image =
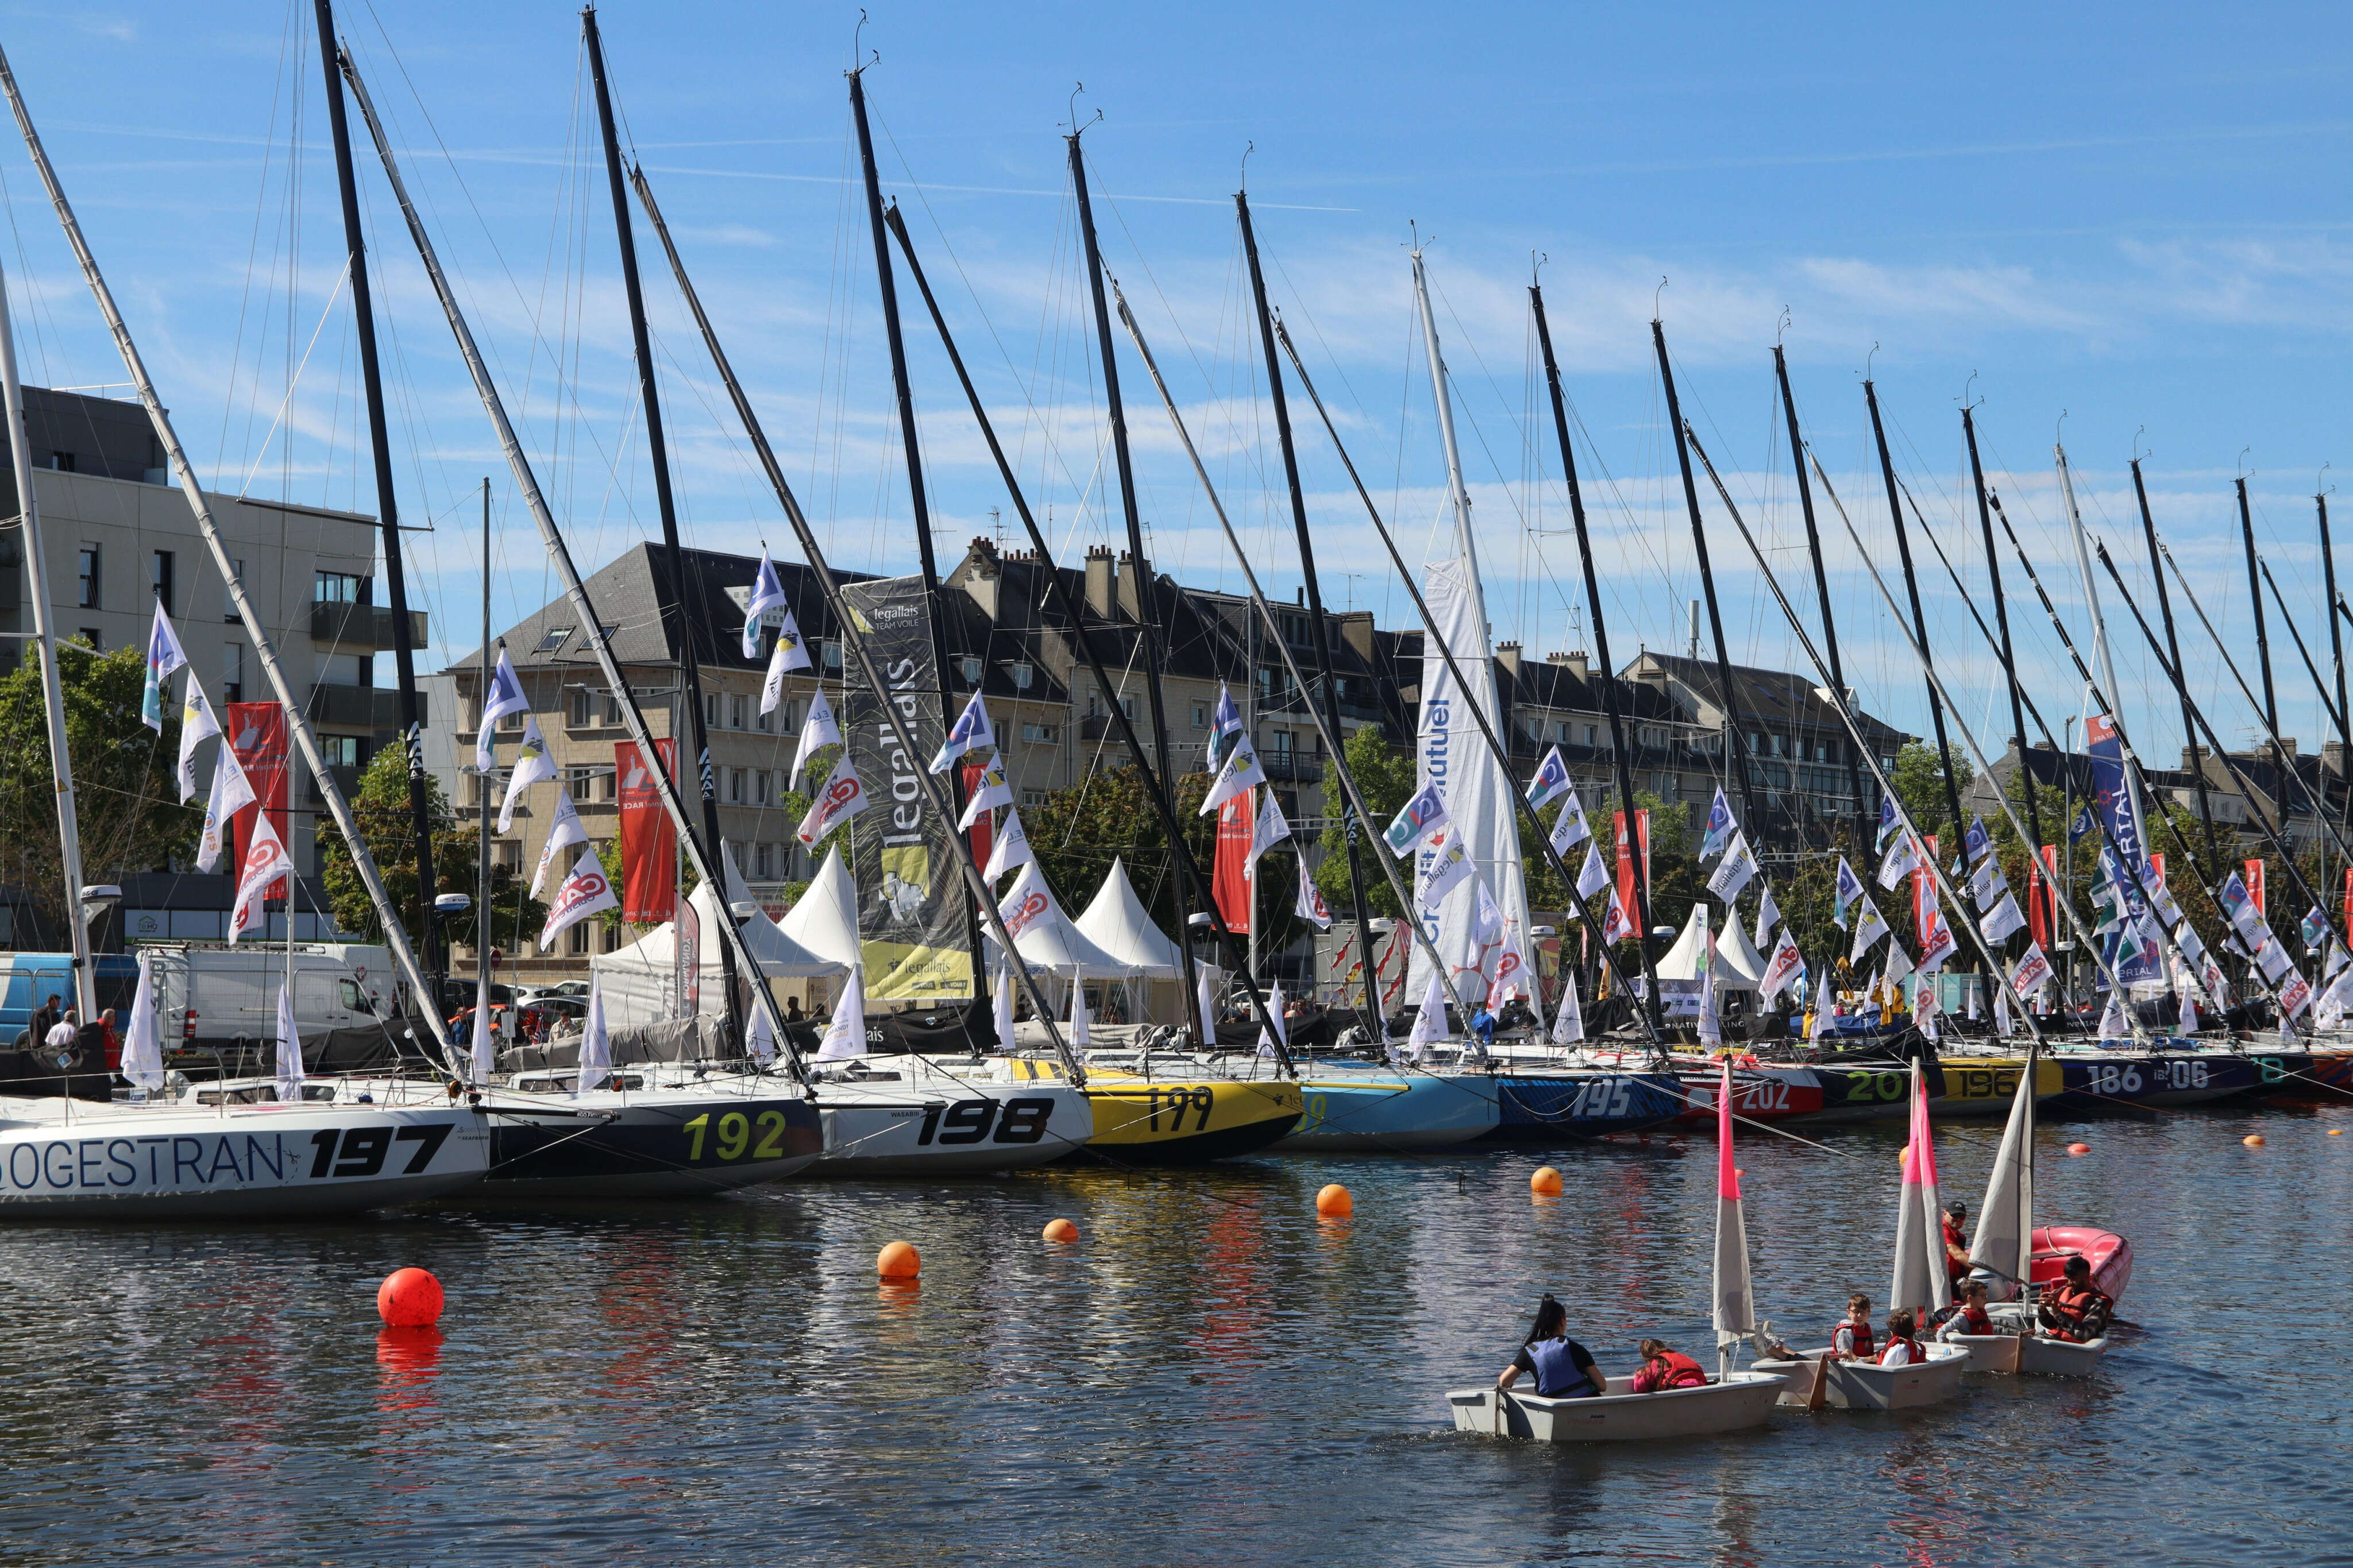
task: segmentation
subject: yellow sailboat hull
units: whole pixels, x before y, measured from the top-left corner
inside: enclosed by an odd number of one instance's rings
[[[1297,1082],[1146,1078],[1091,1068],[1083,1089],[1092,1112],[1094,1131],[1083,1147],[1124,1164],[1189,1164],[1247,1154],[1266,1148],[1291,1132],[1303,1112],[1303,1094]],[[1040,1079],[1065,1076],[1058,1063],[1024,1058],[1009,1064],[1018,1075]]]

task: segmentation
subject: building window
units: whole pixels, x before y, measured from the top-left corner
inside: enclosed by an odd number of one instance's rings
[[[363,741],[360,737],[344,735],[324,735],[318,738],[323,758],[332,766],[356,766],[364,761],[362,754]]]
[[[984,666],[981,658],[970,656],[963,656],[957,662],[965,683],[976,685],[981,681]]]
[[[758,731],[764,733],[773,732],[775,714],[768,711],[758,711],[754,716],[754,728]]]
[[[843,650],[839,639],[826,639],[821,646],[821,655],[822,668],[828,673],[839,674],[843,668]]]
[[[81,627],[79,632],[79,638],[93,651],[100,651],[103,648],[100,629],[92,627]]]
[[[153,595],[158,605],[168,614],[175,613],[174,579],[174,552],[156,551],[152,553],[152,573]]]
[[[756,845],[754,852],[754,876],[763,880],[772,879],[774,870],[774,846],[765,842]]]
[[[729,696],[730,728],[742,731],[748,728],[747,720],[748,705],[746,697],[739,694]]]
[[[1049,803],[1050,792],[1042,789],[1025,789],[1022,793],[1022,804],[1032,808],[1044,806]]]
[[[572,926],[567,932],[567,952],[575,956],[585,956],[590,952],[590,933],[595,922],[584,921]]]
[[[706,729],[716,729],[720,727],[722,716],[721,695],[715,692],[707,692],[704,697],[704,721]]]
[[[599,769],[597,773],[599,799],[607,803],[615,802],[617,797],[617,769]]]
[[[753,773],[754,791],[754,804],[764,807],[770,805],[770,773],[765,769],[756,769]]]
[[[522,847],[520,840],[511,839],[494,839],[492,845],[492,856],[493,865],[515,871],[520,869]]]
[[[534,652],[541,655],[549,655],[560,650],[572,633],[573,628],[567,626],[548,628],[535,647]]]
[[[230,642],[225,645],[223,679],[224,700],[230,703],[243,701],[244,648],[239,643]]]
[[[88,608],[100,607],[100,553],[99,546],[90,543],[79,548],[78,559],[79,606]]]
[[[367,604],[371,599],[372,580],[364,575],[316,570],[314,574],[314,603]]]
[[[1196,703],[1191,706],[1191,727],[1197,730],[1205,730],[1208,727],[1209,716],[1209,709],[1206,704]]]
[[[745,801],[746,770],[740,768],[729,769],[729,804],[741,805]]]
[[[1035,723],[1023,723],[1020,731],[1021,739],[1027,743],[1046,744],[1057,743],[1059,740],[1059,727],[1053,724]]]
[[[622,722],[621,703],[618,692],[607,691],[603,694],[603,722],[608,725],[617,725]]]
[[[573,688],[568,694],[567,722],[574,727],[586,726],[592,721],[592,694],[585,688]]]
[[[77,466],[75,455],[69,451],[53,450],[50,455],[49,466],[54,471],[68,472],[75,472]]]
[[[1016,661],[1010,668],[1012,678],[1017,689],[1027,691],[1031,686],[1034,677],[1034,668],[1030,661]]]

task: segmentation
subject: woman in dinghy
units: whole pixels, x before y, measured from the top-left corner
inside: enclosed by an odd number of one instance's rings
[[[1639,1346],[1643,1363],[1633,1381],[1632,1392],[1636,1394],[1658,1393],[1679,1388],[1704,1387],[1708,1382],[1704,1369],[1692,1359],[1673,1351],[1662,1342],[1645,1338]]]
[[[1524,1372],[1534,1380],[1535,1395],[1546,1398],[1581,1398],[1599,1396],[1607,1384],[1586,1347],[1567,1336],[1566,1308],[1547,1292],[1542,1300],[1527,1338],[1509,1366],[1497,1376],[1497,1390],[1510,1390]]]

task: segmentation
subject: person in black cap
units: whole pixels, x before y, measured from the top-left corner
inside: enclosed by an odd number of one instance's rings
[[[1941,1231],[1946,1264],[1950,1279],[1957,1287],[1970,1271],[1971,1264],[1965,1227],[1967,1210],[1965,1204],[1956,1199],[1947,1204],[1941,1225]]]

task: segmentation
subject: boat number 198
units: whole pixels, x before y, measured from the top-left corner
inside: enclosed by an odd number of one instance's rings
[[[988,1099],[962,1100],[944,1105],[927,1105],[917,1142],[920,1146],[976,1144],[986,1139],[998,1144],[1033,1144],[1042,1140],[1054,1103],[1048,1098],[1018,1098],[1004,1101],[1000,1117],[997,1101]]]

